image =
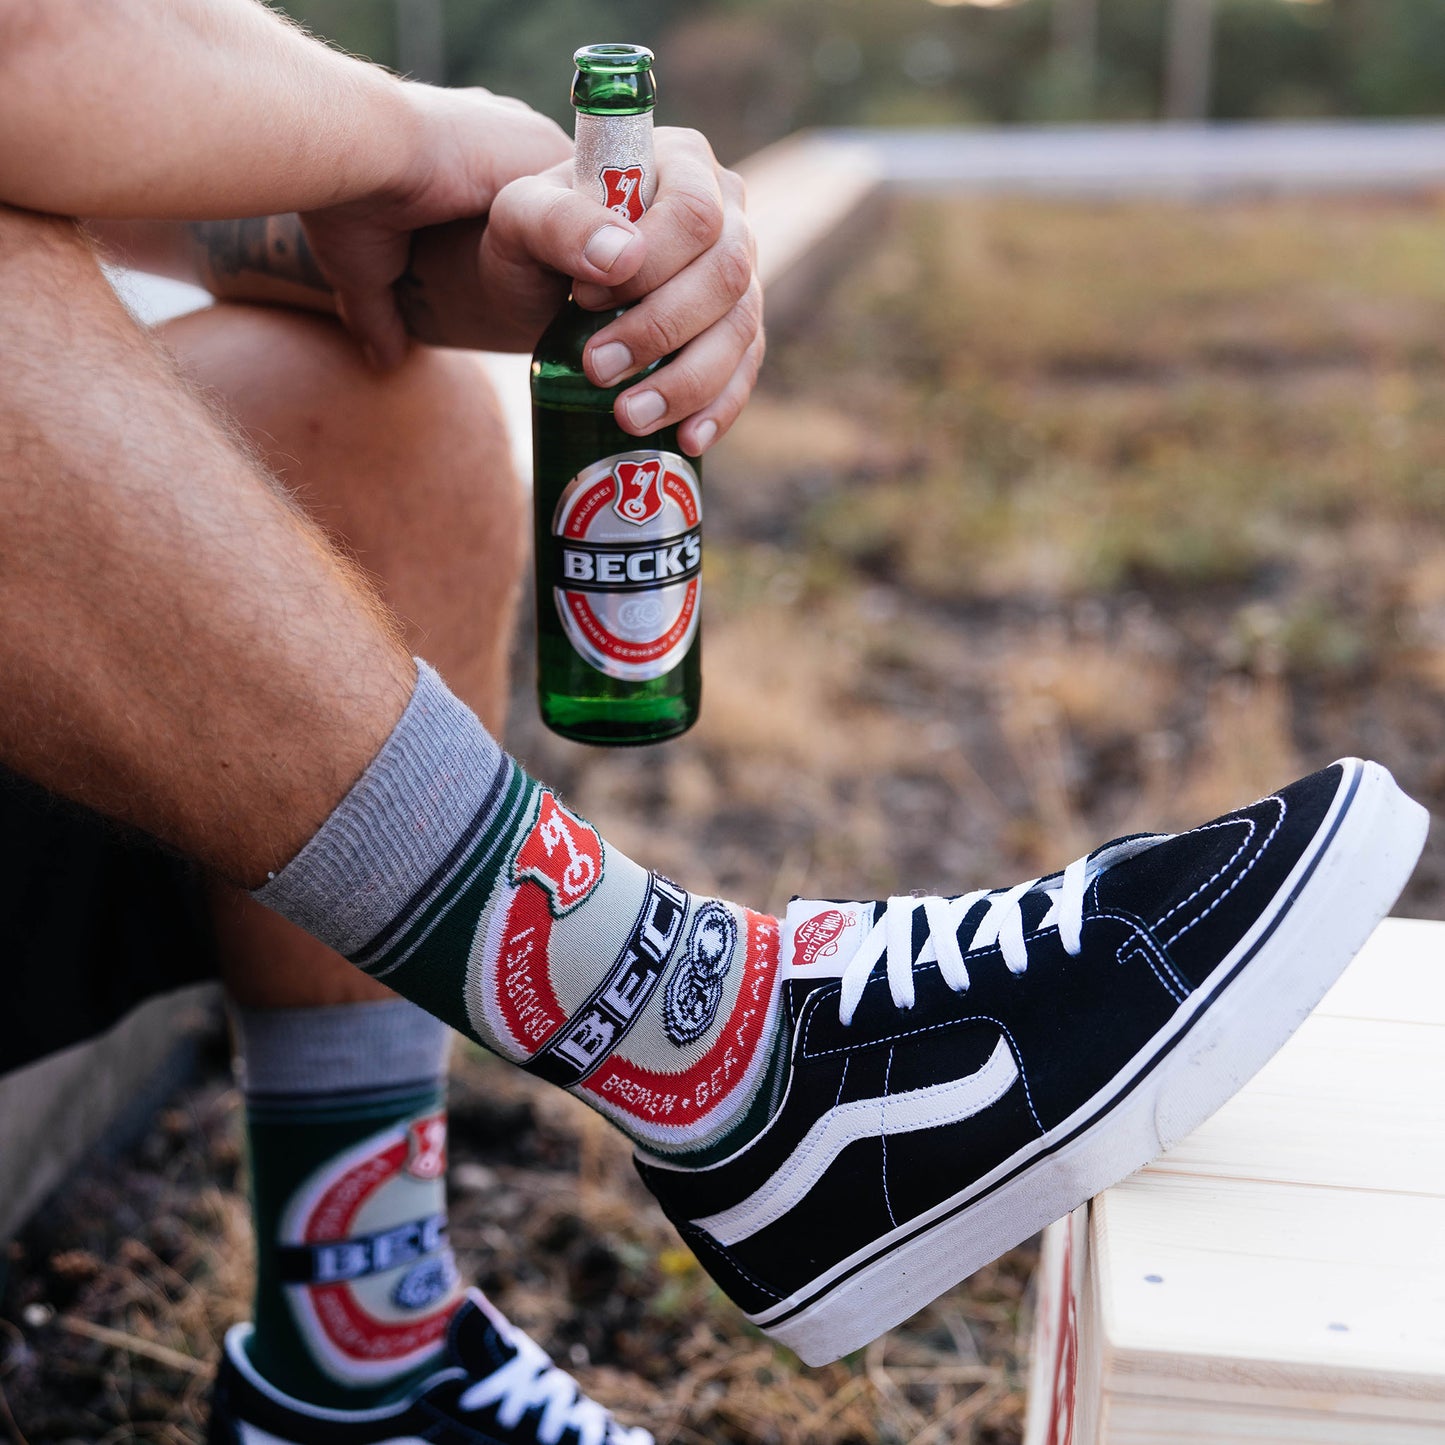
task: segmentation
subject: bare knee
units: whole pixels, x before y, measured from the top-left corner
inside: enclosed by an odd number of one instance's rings
[[[16,208],[0,202],[0,264],[8,266],[21,264],[29,260],[63,255],[68,251],[89,258],[92,254],[89,245],[77,223],[72,220]]]
[[[253,433],[275,469],[285,476],[305,464],[347,458],[353,465],[338,504],[375,489],[381,502],[401,505],[405,498],[453,481],[459,469],[467,473],[466,502],[481,494],[516,492],[519,485],[510,461],[505,425],[493,388],[479,359],[471,354],[417,347],[401,367],[385,375],[372,371],[342,327],[329,319],[283,308],[222,304],[172,322],[162,329],[163,338],[197,382],[214,390],[237,421]],[[398,472],[407,474],[404,495],[397,489]]]
[[[118,393],[128,389],[137,373],[154,373],[159,359],[107,282],[89,239],[75,221],[41,215],[0,204],[0,446],[14,444],[18,436],[46,436],[51,444],[74,453],[83,429],[91,427],[97,446],[113,423]]]
[[[221,403],[318,520],[343,540],[372,575],[408,630],[408,637],[478,709],[498,717],[517,583],[525,556],[524,499],[496,394],[478,357],[419,346],[399,369],[384,375],[370,370],[345,332],[329,319],[273,308],[224,305],[169,324],[163,337],[195,380],[218,393]]]

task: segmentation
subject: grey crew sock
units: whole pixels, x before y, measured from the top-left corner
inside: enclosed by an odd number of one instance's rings
[[[401,999],[323,1007],[236,1011],[245,1078],[252,1203],[257,1251],[254,1327],[247,1349],[254,1365],[273,1385],[312,1404],[347,1409],[365,1408],[398,1397],[435,1367],[461,1290],[447,1237],[445,1194],[446,1130],[444,1079],[450,1034],[445,1025]]]
[[[418,906],[452,855],[489,822],[502,783],[519,771],[494,741],[472,711],[459,701],[430,666],[419,660],[415,690],[395,728],[369,766],[319,830],[285,869],[253,893],[256,898],[352,960],[360,963],[399,918]]]
[[[238,1060],[243,1088],[249,1094],[294,1095],[382,1089],[433,1082],[445,1075],[452,1033],[445,1024],[404,999],[300,1008],[256,1009],[232,1006],[240,1050]]]
[[[778,1042],[778,921],[721,900],[699,897],[631,861],[502,752],[475,716],[421,663],[416,689],[395,729],[363,775],[301,852],[255,895],[401,994],[527,1070],[570,1090],[649,1148],[673,1154],[719,1145],[759,1097]]]

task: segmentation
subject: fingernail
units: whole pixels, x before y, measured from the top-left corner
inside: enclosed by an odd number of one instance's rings
[[[592,368],[599,385],[608,386],[632,369],[633,357],[628,347],[618,341],[602,345],[592,352]]]
[[[592,235],[584,249],[584,256],[592,265],[605,272],[610,270],[624,251],[635,238],[635,233],[613,225],[605,225]]]
[[[699,425],[694,434],[694,445],[698,456],[709,447],[718,433],[718,424],[712,420],[707,420]]]
[[[644,429],[651,426],[663,416],[666,410],[666,403],[662,395],[654,390],[647,390],[628,397],[623,403],[626,419],[630,425],[639,429]]]
[[[611,289],[594,283],[574,281],[572,292],[572,297],[576,304],[586,310],[601,310],[610,305],[616,306]]]

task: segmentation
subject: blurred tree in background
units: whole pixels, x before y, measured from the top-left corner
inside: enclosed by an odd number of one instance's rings
[[[449,84],[477,84],[520,97],[570,125],[566,96],[573,48],[600,39],[646,43],[659,52],[665,121],[702,128],[729,162],[799,127],[811,125],[988,123],[1155,118],[1163,101],[1166,30],[1180,0],[689,0],[316,0],[289,0],[285,7],[319,35],[390,66],[416,65],[406,39],[429,25],[439,33],[440,75]],[[1195,0],[1213,11],[1214,67],[1205,112],[1217,119],[1438,114],[1445,111],[1445,5],[1439,0]]]

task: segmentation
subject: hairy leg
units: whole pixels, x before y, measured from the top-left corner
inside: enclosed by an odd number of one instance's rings
[[[435,1369],[462,1290],[445,1238],[445,1175],[398,1174],[388,1161],[398,1144],[444,1150],[447,1029],[293,924],[218,879],[212,894],[223,970],[244,1062],[257,1267],[248,1358],[270,1384],[314,1405],[357,1410],[402,1397]],[[523,506],[499,411],[476,357],[417,349],[399,370],[377,376],[334,321],[275,308],[217,306],[170,324],[162,336],[189,379],[210,395],[301,505],[373,579],[411,651],[430,656],[462,698],[498,733],[506,710],[508,649],[523,537]],[[357,1166],[357,1150],[367,1152],[370,1185],[364,1209],[344,1235],[391,1230],[417,1247],[387,1278],[361,1277],[350,1295],[353,1325],[341,1331],[321,1303],[334,1283],[314,1291],[281,1268],[308,1233],[327,1186]],[[378,1288],[405,1325],[400,1332],[373,1318]],[[366,1347],[356,1353],[356,1320]]]
[[[621,1050],[591,1096],[626,1130],[674,1150],[709,1146],[741,1121],[775,1070],[779,923],[720,900],[697,899],[628,860],[501,751],[474,712],[388,633],[380,605],[342,559],[118,307],[73,228],[6,214],[0,280],[16,364],[0,370],[3,500],[0,614],[17,620],[0,634],[0,760],[53,790],[135,821],[234,881],[257,885],[256,897],[408,998],[510,1058],[529,1062],[549,1032],[559,1036],[536,1067],[555,1082],[585,1088],[597,1049],[612,1039]],[[597,1006],[570,1020],[555,1010],[597,994]],[[509,993],[497,1000],[503,952]]]
[[[52,790],[141,827],[238,882],[256,884],[296,854],[371,760],[406,705],[415,671],[397,628],[363,579],[273,482],[264,468],[121,307],[74,224],[0,207],[0,637],[0,761]]]
[[[213,394],[295,498],[364,568],[402,624],[406,647],[429,658],[495,735],[502,730],[508,691],[508,656],[523,547],[524,499],[510,462],[503,420],[482,366],[469,354],[418,348],[400,369],[382,377],[364,365],[355,344],[330,320],[275,308],[223,304],[168,324],[161,335],[189,378]],[[240,1004],[262,1008],[328,1004],[394,996],[322,944],[237,890],[218,884],[215,904],[227,987]]]

